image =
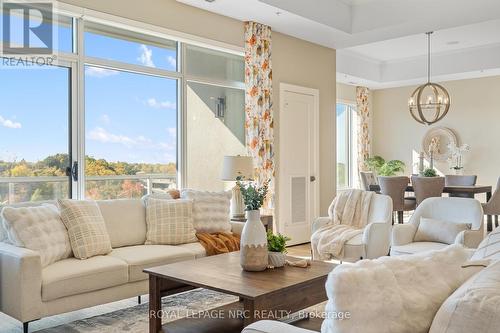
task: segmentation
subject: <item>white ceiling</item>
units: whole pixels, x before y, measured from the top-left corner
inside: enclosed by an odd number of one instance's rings
[[[433,75],[435,81],[497,75],[500,68],[500,0],[294,0],[216,0],[211,3],[204,0],[176,0],[184,3],[240,20],[254,20],[271,26],[274,30],[322,45],[337,49],[337,81],[352,84],[364,84],[374,89],[419,83],[425,78],[427,45],[425,31],[432,31]]]

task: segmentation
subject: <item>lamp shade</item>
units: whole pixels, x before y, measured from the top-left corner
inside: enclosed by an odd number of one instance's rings
[[[254,175],[253,161],[252,157],[248,156],[224,156],[222,173],[220,178],[225,181],[234,181],[239,176],[246,180],[252,180]]]

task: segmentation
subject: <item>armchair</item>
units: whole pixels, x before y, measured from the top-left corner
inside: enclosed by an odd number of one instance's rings
[[[387,255],[390,248],[390,236],[392,220],[392,202],[391,198],[385,195],[378,194],[374,194],[370,206],[370,210],[368,216],[368,224],[364,229],[362,234],[351,239],[344,244],[344,257],[339,259],[350,262],[354,262],[361,259],[372,259]],[[329,217],[319,217],[312,223],[312,233],[331,221]]]
[[[420,223],[421,218],[425,218],[456,223],[471,223],[471,229],[462,231],[455,238],[455,244],[460,244],[466,247],[472,248],[476,248],[484,236],[483,211],[480,202],[474,199],[440,197],[442,198],[429,198],[425,200],[417,207],[408,224],[400,225],[395,225],[392,232],[391,249],[391,256],[407,254],[413,254],[424,251],[441,249],[451,244],[440,243],[432,241],[415,241],[415,236]]]

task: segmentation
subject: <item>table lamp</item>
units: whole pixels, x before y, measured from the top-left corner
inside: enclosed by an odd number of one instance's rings
[[[248,181],[253,179],[254,170],[252,157],[248,156],[224,156],[221,178],[224,181],[236,181],[238,177],[242,177],[242,180]],[[243,198],[239,187],[235,184],[232,190],[231,209],[231,213],[232,217],[243,217],[245,214],[245,207]]]

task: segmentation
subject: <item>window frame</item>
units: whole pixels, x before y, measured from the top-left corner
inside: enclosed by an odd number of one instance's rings
[[[337,191],[341,191],[356,188],[355,179],[355,175],[357,167],[357,156],[354,156],[354,145],[357,145],[357,138],[353,135],[354,129],[357,125],[354,119],[354,114],[357,114],[357,110],[356,103],[351,101],[341,100],[337,100],[336,107],[339,105],[342,105],[346,107],[346,120],[345,124],[346,128],[346,145],[347,163],[346,167],[347,171],[347,182],[346,187],[339,188],[338,179],[336,184],[337,188]],[[336,126],[336,131],[338,128],[338,123]],[[338,149],[338,146],[335,148]]]
[[[71,164],[78,162],[77,178],[76,182],[72,177],[69,185],[71,190],[70,197],[76,199],[84,199],[86,179],[85,170],[85,66],[89,65],[140,74],[177,80],[177,185],[180,189],[187,183],[186,174],[186,146],[187,86],[188,82],[195,82],[224,87],[244,90],[244,83],[187,75],[186,64],[186,45],[193,45],[244,57],[243,48],[217,41],[171,30],[157,26],[67,4],[60,3],[54,9],[55,15],[63,15],[73,19],[73,31],[72,40],[73,44],[72,53],[57,51],[57,58],[53,65],[67,67],[71,70],[70,86],[70,120],[69,129],[71,142],[69,149]],[[175,71],[138,65],[112,60],[87,56],[85,54],[84,36],[86,22],[93,24],[99,24],[113,28],[130,31],[134,34],[142,34],[148,36],[170,40],[177,43],[177,67]]]

